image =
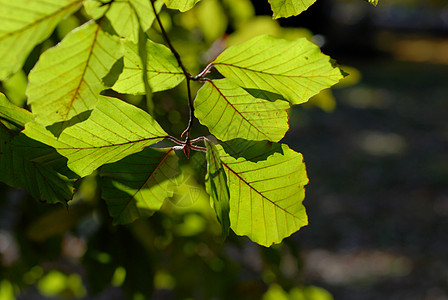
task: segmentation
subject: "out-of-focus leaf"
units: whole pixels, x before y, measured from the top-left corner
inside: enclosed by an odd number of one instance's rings
[[[307,29],[303,28],[281,27],[277,21],[268,16],[257,16],[250,19],[237,30],[226,38],[227,44],[229,46],[237,45],[256,37],[260,35],[269,35],[278,38],[289,40],[296,40],[304,37],[311,41],[313,34]]]
[[[222,36],[225,32],[227,28],[228,22],[227,17],[220,2],[217,0],[206,0],[199,3],[196,10],[200,28],[202,31],[206,40],[211,43]]]
[[[26,233],[29,238],[35,241],[41,242],[53,236],[62,235],[75,226],[77,222],[89,212],[90,208],[83,206],[73,206],[68,209],[64,207],[54,210],[40,217],[31,224],[28,228]]]
[[[119,36],[124,37],[135,43],[138,42],[139,29],[137,28],[141,27],[143,31],[147,31],[152,25],[155,18],[154,12],[149,0],[122,0],[118,1],[100,0],[85,0],[84,5],[87,12],[92,18],[97,19],[101,17],[105,14],[112,26]],[[163,6],[164,0],[157,0],[155,3],[156,10],[159,12]]]
[[[31,122],[27,124],[24,133],[29,137],[55,148],[60,154],[68,159],[68,167],[81,177],[87,176],[96,169],[104,164],[115,162],[129,155],[140,151],[145,147],[149,146],[163,139],[167,134],[151,116],[137,107],[115,98],[100,96],[96,106],[87,120],[65,129],[59,138],[55,137],[39,123]]]
[[[287,145],[268,142],[253,142],[237,139],[217,146],[227,178],[230,194],[230,215],[231,227],[237,235],[247,235],[251,240],[266,247],[279,242],[309,223],[302,201],[305,195],[305,186],[308,182],[305,166],[302,155],[290,149]]]
[[[340,69],[334,66],[329,57],[321,53],[318,47],[304,38],[294,41],[289,41],[268,36],[259,36],[243,44],[230,47],[214,60],[213,64],[221,74],[243,87],[265,90],[280,94],[287,100],[293,104],[299,104],[305,102],[312,96],[324,89],[330,87],[338,82],[344,77]]]
[[[199,91],[194,103],[196,116],[202,124],[208,127],[211,133],[221,140],[225,141],[237,138],[243,138],[249,140],[262,140],[279,141],[284,135],[289,128],[287,110],[290,106],[288,102],[280,100],[274,102],[254,97],[245,90],[227,79],[207,81]]]
[[[26,96],[25,92],[27,87],[28,81],[26,74],[21,70],[12,76],[7,80],[2,83],[5,90],[6,95],[11,102],[18,106],[23,107],[26,102]]]
[[[53,131],[57,136],[76,119],[77,115],[93,108],[103,87],[102,79],[120,56],[120,44],[118,38],[111,36],[103,31],[100,25],[94,22],[90,22],[73,31],[64,38],[61,43],[43,53],[38,62],[29,75],[29,85],[27,90],[28,100],[33,112],[37,117],[37,121],[44,125],[50,125],[58,122],[58,126]]]
[[[295,16],[306,10],[310,6],[317,0],[268,0],[271,6],[273,13],[273,17],[277,19],[277,18]]]
[[[178,164],[178,159],[173,150],[160,150],[147,148],[142,151],[127,157],[115,163],[104,165],[101,169],[100,175],[102,178],[102,196],[106,201],[110,214],[114,219],[114,223],[119,224],[124,224],[132,222],[138,218],[151,216],[155,211],[160,209],[165,199],[173,195],[173,190],[176,184],[174,178],[179,175]]]
[[[36,45],[48,38],[56,26],[63,18],[77,10],[81,4],[83,0],[54,0],[40,1],[18,0],[0,0],[0,17],[1,21],[0,36],[0,80],[4,80],[12,74],[20,70],[29,54]]]
[[[200,1],[201,0],[165,0],[165,5],[166,3],[167,8],[173,9],[177,9],[181,11],[182,12],[184,12],[193,8],[196,3]]]
[[[364,0],[371,4],[375,6],[377,6],[377,5],[379,1],[377,0]]]
[[[229,12],[231,20],[233,21],[233,26],[236,28],[241,28],[248,21],[255,17],[255,10],[251,1],[249,0],[223,0],[223,3]]]
[[[335,109],[336,105],[336,101],[331,90],[330,89],[327,89],[323,90],[318,94],[312,97],[308,102],[303,105],[308,106],[316,106],[323,110],[327,112],[331,112]]]
[[[185,77],[174,56],[166,46],[146,40],[147,56],[147,72],[149,84],[152,92],[156,92],[170,89],[178,85]],[[124,48],[124,66],[122,72],[112,88],[119,93],[134,94],[145,94],[145,89],[142,77],[143,70],[140,56],[139,55],[138,45],[129,41],[123,42]]]
[[[207,173],[205,179],[205,183],[206,189],[211,198],[215,212],[222,228],[222,235],[224,239],[228,235],[230,226],[229,211],[230,213],[229,200],[230,198],[229,189],[227,185],[227,179],[219,154],[218,150],[212,142],[206,139],[205,142],[207,150],[206,156],[207,162]]]

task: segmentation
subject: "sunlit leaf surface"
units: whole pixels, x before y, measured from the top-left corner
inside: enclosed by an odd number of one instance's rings
[[[177,86],[185,77],[174,56],[166,46],[146,40],[147,56],[147,72],[149,84],[152,92],[156,92],[166,90]],[[138,50],[138,45],[128,41],[123,43],[124,47],[124,65],[123,70],[115,84],[112,88],[117,92],[131,94],[145,94],[145,89],[142,74],[143,71],[141,59]]]
[[[305,166],[302,155],[290,149],[287,145],[265,142],[250,142],[236,139],[218,146],[219,152],[223,166],[226,172],[230,194],[230,215],[231,227],[237,235],[246,235],[253,241],[265,246],[269,246],[276,243],[308,224],[307,216],[302,202],[305,195],[305,186],[308,182]]]
[[[58,139],[54,137],[52,133],[36,122],[27,123],[24,133],[31,138],[54,147],[60,154],[68,159],[68,167],[81,177],[87,176],[103,164],[115,162],[129,155],[140,151],[144,148],[161,140],[167,135],[151,116],[139,108],[115,98],[100,96],[96,106],[87,120],[76,124],[64,130]]]
[[[304,38],[293,41],[289,41],[268,36],[259,36],[243,44],[230,47],[215,59],[213,63],[220,73],[242,87],[266,90],[281,95],[293,104],[299,104],[305,102],[312,96],[318,93],[323,89],[328,88],[340,81],[343,77],[340,68],[334,67],[329,57],[321,53],[318,47]]]
[[[276,18],[295,16],[299,14],[305,10],[317,0],[268,0],[271,6],[273,13],[273,17]]]
[[[222,236],[225,237],[228,235],[230,226],[229,211],[230,211],[229,202],[230,196],[225,171],[222,164],[218,150],[214,144],[210,140],[205,140],[207,151],[206,157],[207,163],[207,173],[205,179],[205,185],[207,192],[210,196],[218,219],[222,228]]]
[[[378,0],[364,0],[371,4],[375,6],[377,6],[378,2]]]
[[[211,133],[219,139],[224,141],[236,138],[243,138],[249,140],[262,140],[279,141],[284,135],[289,128],[287,110],[290,106],[288,102],[280,100],[276,101],[271,101],[254,97],[247,91],[227,79],[207,81],[198,93],[194,103],[196,116],[202,124],[208,127]]]
[[[100,25],[92,21],[71,32],[56,46],[43,53],[38,62],[29,75],[29,84],[27,89],[28,101],[32,108],[33,113],[37,116],[37,121],[45,126],[58,122],[60,126],[57,135],[64,129],[72,118],[83,112],[93,108],[103,87],[102,79],[107,73],[119,56],[120,50],[120,44],[118,38],[111,36],[103,31]]]
[[[181,11],[182,12],[184,12],[191,9],[196,3],[200,1],[201,0],[165,0],[165,3],[168,8],[173,9],[177,9]]]
[[[110,22],[113,28],[119,36],[127,38],[136,44],[138,41],[138,29],[140,24],[144,32],[148,30],[154,22],[155,18],[154,12],[149,0],[122,0],[118,1],[102,0],[86,0],[84,5],[88,14],[95,19],[101,18],[104,14]],[[156,11],[160,11],[163,5],[163,0],[159,0],[155,2]]]
[[[61,20],[66,16],[77,10],[82,2],[82,0],[54,0],[40,1],[18,0],[0,0],[0,18],[1,22],[0,31],[0,80],[3,80],[20,69],[31,51],[37,44],[47,39]]]
[[[152,215],[154,211],[159,209],[165,199],[173,195],[173,189],[176,185],[176,177],[179,173],[178,168],[178,159],[173,150],[160,150],[147,148],[142,151],[127,157],[117,162],[103,166],[100,173],[102,177],[102,197],[106,200],[110,215],[114,218],[114,222],[118,224],[125,224],[133,221],[140,217],[146,217]]]

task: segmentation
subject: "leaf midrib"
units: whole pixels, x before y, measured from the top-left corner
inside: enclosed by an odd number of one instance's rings
[[[122,210],[118,213],[116,218],[119,218],[129,206],[136,196],[146,185],[153,176],[154,174],[159,168],[164,161],[165,163],[165,161],[168,156],[173,150],[174,149],[169,149],[161,159],[160,161],[145,181],[130,198]],[[137,208],[137,211],[140,217],[140,212]]]

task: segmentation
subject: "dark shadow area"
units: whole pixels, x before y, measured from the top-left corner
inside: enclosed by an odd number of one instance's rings
[[[50,131],[57,139],[65,129],[87,120],[90,116],[92,112],[92,110],[88,110],[81,113],[71,118],[71,119],[67,121],[57,122],[53,124],[46,127],[46,129]]]
[[[276,153],[283,154],[283,150],[280,143],[276,143],[264,141],[249,141],[241,138],[237,138],[226,142],[220,143],[226,153],[236,159],[241,157],[249,161],[254,162],[265,160],[270,156]]]
[[[263,90],[258,89],[254,89],[244,88],[247,92],[253,96],[253,97],[266,100],[273,102],[274,102],[277,100],[284,100],[286,101],[283,96],[276,93],[271,92]]]

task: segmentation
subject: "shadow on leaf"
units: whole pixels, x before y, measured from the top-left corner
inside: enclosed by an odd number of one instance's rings
[[[249,141],[244,139],[238,138],[222,143],[221,145],[226,153],[235,158],[242,157],[249,161],[254,162],[265,160],[270,156],[276,153],[284,154],[280,143],[275,143],[267,141]]]
[[[46,127],[46,129],[50,131],[57,139],[65,129],[87,120],[90,116],[92,112],[92,110],[88,110],[81,113],[71,118],[71,119],[67,121],[57,122],[53,124]]]

